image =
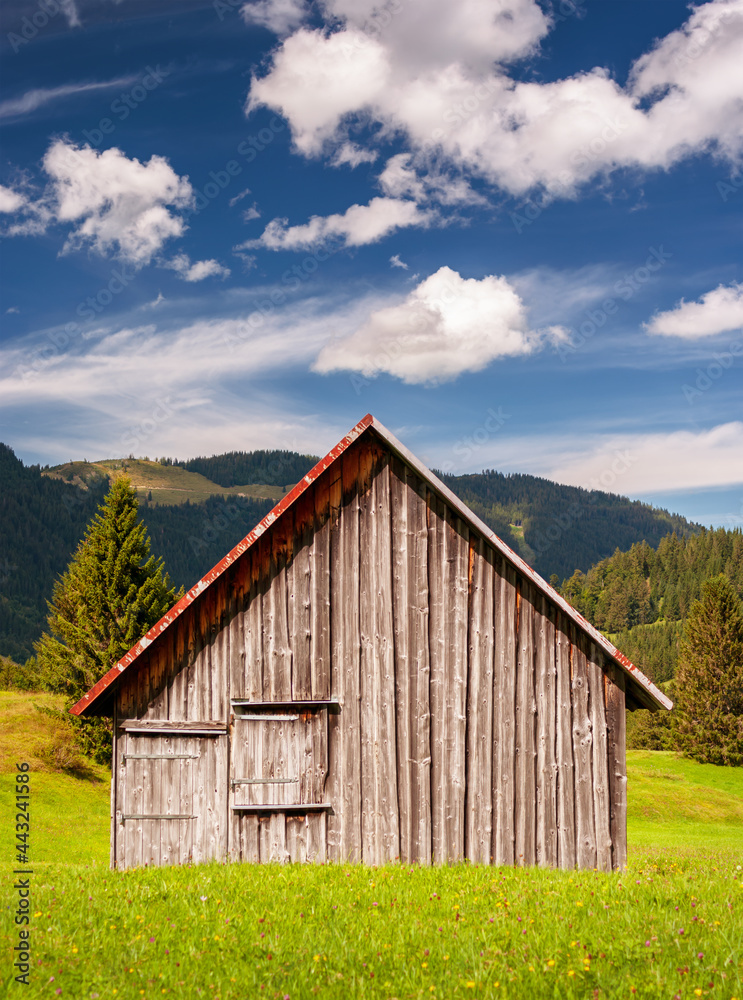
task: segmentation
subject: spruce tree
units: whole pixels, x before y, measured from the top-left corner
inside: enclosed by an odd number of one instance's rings
[[[66,571],[54,586],[47,622],[48,629],[35,645],[39,666],[50,690],[66,695],[69,708],[110,669],[168,610],[179,597],[163,569],[162,560],[150,555],[150,544],[144,524],[137,521],[138,507],[136,493],[128,478],[122,477],[114,481],[97,515],[93,518]],[[93,720],[79,730],[84,751],[101,761],[110,757],[110,726],[105,722]]]
[[[692,603],[679,649],[679,662],[676,677],[678,732],[681,746],[687,755],[705,763],[743,766],[743,606],[727,576],[720,574],[703,584],[701,600]]]

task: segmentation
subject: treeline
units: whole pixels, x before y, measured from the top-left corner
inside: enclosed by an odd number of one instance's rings
[[[223,487],[258,484],[287,487],[296,483],[319,461],[317,457],[279,450],[258,450],[251,452],[235,451],[212,457],[199,457],[186,461],[170,459],[159,459],[161,464],[177,465],[189,471],[201,474],[211,481]]]
[[[658,684],[674,677],[678,655],[678,642],[683,633],[683,625],[695,601],[700,599],[704,582],[723,573],[739,596],[743,596],[743,530],[712,529],[701,529],[697,535],[683,537],[671,532],[654,548],[645,542],[636,543],[626,552],[616,551],[611,557],[601,560],[586,573],[576,570],[561,586],[561,591],[574,607],[600,630],[613,636],[616,645]]]
[[[513,547],[544,577],[563,579],[578,568],[584,571],[616,550],[625,550],[642,539],[654,547],[670,532],[687,535],[700,529],[684,518],[616,494],[565,486],[540,478],[522,474],[505,474],[486,469],[483,473],[458,476],[442,475],[444,482],[483,520],[505,541]],[[523,541],[510,530],[513,524],[523,529]]]

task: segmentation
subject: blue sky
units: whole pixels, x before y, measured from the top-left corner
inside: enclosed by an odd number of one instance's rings
[[[181,457],[268,446],[323,453],[370,410],[429,465],[457,473],[490,468],[528,473],[650,500],[708,524],[743,524],[743,171],[743,0],[714,0],[694,6],[672,0],[426,0],[314,0],[175,2],[168,0],[7,0],[0,16],[2,59],[0,213],[3,261],[0,354],[0,436],[28,463],[133,455]]]

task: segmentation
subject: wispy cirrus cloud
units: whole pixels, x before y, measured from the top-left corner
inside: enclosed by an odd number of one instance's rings
[[[0,104],[0,121],[25,116],[45,105],[71,97],[85,95],[102,90],[114,89],[131,85],[138,79],[137,75],[129,75],[106,81],[71,83],[52,88],[37,88],[29,90],[17,97],[4,100]]]

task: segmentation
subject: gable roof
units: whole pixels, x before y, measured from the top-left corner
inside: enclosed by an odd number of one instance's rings
[[[372,432],[417,473],[422,480],[454,509],[463,520],[509,561],[516,571],[526,578],[555,605],[615,663],[622,669],[632,683],[629,693],[641,706],[649,708],[673,708],[672,703],[642,672],[507,545],[373,416],[368,413],[240,542],[175,604],[69,711],[77,717],[87,713],[99,699],[112,693],[112,687],[119,678],[164,631],[213,583],[263,535],[280,516],[363,434]]]

